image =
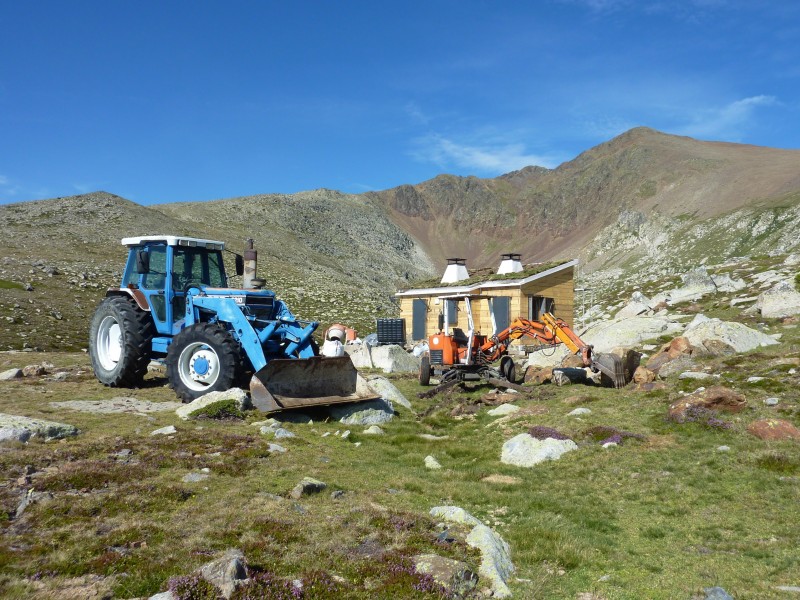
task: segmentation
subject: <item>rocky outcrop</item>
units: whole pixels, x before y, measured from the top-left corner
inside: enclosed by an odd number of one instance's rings
[[[244,555],[241,550],[236,549],[232,549],[225,552],[224,555],[202,566],[199,570],[200,575],[207,581],[220,590],[222,596],[227,599],[231,597],[239,584],[243,583],[248,577],[245,559]]]
[[[478,577],[469,567],[466,563],[432,554],[423,554],[412,557],[417,573],[430,576],[435,582],[444,587],[450,597],[461,598],[468,596],[475,588],[478,582]]]
[[[645,340],[654,339],[664,335],[671,335],[682,331],[683,325],[663,317],[638,317],[599,322],[589,326],[581,337],[586,343],[594,345],[595,353],[611,352],[615,347],[635,347]]]
[[[800,429],[788,421],[775,419],[757,420],[748,426],[747,431],[760,439],[768,441],[783,440],[800,440]]]
[[[693,346],[704,346],[708,341],[716,340],[732,348],[737,352],[746,352],[759,347],[773,345],[778,343],[774,338],[748,327],[742,323],[722,321],[716,318],[710,319],[702,315],[697,315],[693,321],[685,329],[684,336]]]
[[[800,294],[789,281],[782,281],[758,296],[755,306],[763,318],[782,318],[800,314]]]
[[[328,408],[329,412],[332,418],[348,425],[360,425],[364,426],[379,425],[388,422],[394,418],[394,410],[391,402],[382,398],[380,399],[350,404],[335,405]]]
[[[684,423],[692,417],[692,413],[700,409],[736,413],[742,411],[747,404],[744,395],[723,386],[713,386],[682,398],[672,403],[668,411],[668,418],[677,423]]]
[[[577,444],[571,440],[555,439],[551,438],[541,439],[536,439],[527,433],[522,433],[505,442],[502,448],[501,463],[524,467],[532,467],[542,462],[550,460],[557,460],[564,454],[578,449]]]
[[[393,405],[398,404],[410,410],[412,409],[410,401],[401,393],[399,389],[386,378],[378,375],[374,375],[367,378],[367,385],[384,399]]]
[[[292,490],[289,495],[294,499],[299,499],[305,496],[319,493],[325,489],[328,485],[323,482],[310,477],[304,477]]]
[[[26,442],[35,436],[48,441],[74,436],[80,431],[72,425],[40,419],[0,413],[0,441],[13,441]]]
[[[232,388],[225,391],[211,392],[199,397],[190,403],[180,406],[175,412],[182,420],[188,420],[219,407],[231,406],[240,412],[251,408],[250,398],[245,391],[239,388]]]
[[[477,549],[481,552],[481,564],[479,568],[480,580],[488,583],[492,591],[492,597],[501,598],[511,597],[511,593],[507,583],[511,575],[516,571],[510,557],[510,547],[496,532],[459,507],[455,506],[440,506],[431,509],[430,514],[435,518],[440,518],[447,522],[471,526],[472,528],[466,539],[468,545]]]

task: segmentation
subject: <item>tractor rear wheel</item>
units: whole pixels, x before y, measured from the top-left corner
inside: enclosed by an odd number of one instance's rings
[[[235,386],[240,380],[242,366],[240,345],[225,328],[216,324],[198,323],[183,330],[175,336],[169,346],[166,359],[167,373],[170,386],[185,404],[207,393],[215,391],[223,391]]]
[[[132,299],[122,296],[109,296],[102,301],[93,315],[90,326],[89,351],[92,365],[97,379],[103,384],[114,387],[134,387],[141,384],[150,360],[151,341],[154,335],[154,326],[150,314],[140,309]]]

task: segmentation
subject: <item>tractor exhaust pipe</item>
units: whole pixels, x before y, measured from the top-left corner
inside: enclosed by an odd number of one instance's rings
[[[257,252],[254,248],[254,239],[247,239],[244,252],[244,262],[243,289],[260,289],[266,282],[262,279],[256,277],[257,269]]]

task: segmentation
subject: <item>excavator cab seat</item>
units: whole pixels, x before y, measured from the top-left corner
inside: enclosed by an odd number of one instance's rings
[[[452,332],[452,339],[456,342],[458,346],[464,346],[468,345],[469,341],[468,337],[461,328],[454,328]]]

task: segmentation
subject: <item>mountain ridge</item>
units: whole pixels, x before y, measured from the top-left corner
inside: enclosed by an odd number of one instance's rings
[[[224,240],[233,251],[248,238],[254,238],[260,253],[260,273],[298,315],[327,323],[345,321],[364,331],[373,330],[375,317],[396,315],[393,292],[442,272],[447,257],[467,258],[468,269],[496,267],[501,253],[519,252],[526,263],[579,257],[581,282],[600,288],[681,272],[695,265],[724,261],[734,256],[795,251],[800,243],[800,151],[696,140],[637,127],[584,152],[554,169],[531,166],[490,179],[443,174],[427,181],[364,194],[348,194],[324,188],[292,194],[265,194],[199,202],[142,205],[107,192],[101,192],[0,206],[4,234],[0,240],[0,284],[7,289],[0,308],[8,324],[0,334],[0,347],[53,347],[41,330],[32,338],[26,333],[25,302],[45,314],[52,309],[62,316],[63,337],[71,348],[82,347],[89,310],[102,296],[102,287],[117,285],[126,252],[118,240],[128,236],[169,233]]]

